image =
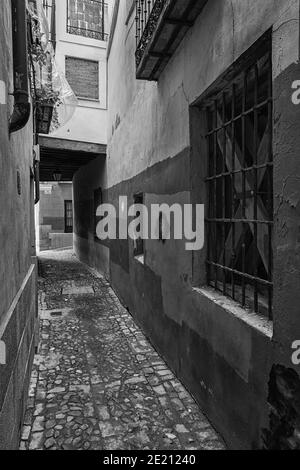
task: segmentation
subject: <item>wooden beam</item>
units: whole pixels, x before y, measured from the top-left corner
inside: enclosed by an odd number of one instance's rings
[[[66,139],[60,139],[52,137],[47,137],[39,136],[39,143],[41,147],[58,150],[67,150],[71,151],[87,153],[91,153],[99,155],[106,155],[107,146],[103,144],[90,143],[86,142],[75,141]]]

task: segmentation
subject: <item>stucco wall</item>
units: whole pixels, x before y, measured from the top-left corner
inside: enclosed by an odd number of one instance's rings
[[[189,126],[189,106],[244,52],[266,31],[273,25],[274,32],[274,74],[278,72],[277,62],[285,58],[286,66],[297,61],[299,47],[298,0],[290,1],[270,0],[254,2],[250,0],[221,1],[217,0],[210,0],[193,28],[191,28],[160,78],[158,84],[135,80],[135,16],[133,12],[127,27],[125,23],[128,11],[125,2],[120,2],[118,20],[109,58],[108,70],[109,86],[108,135],[108,150],[113,171],[108,174],[108,183],[109,187],[142,171],[153,164],[177,154],[190,145]],[[142,116],[143,129],[132,124],[139,121]],[[282,40],[286,41],[287,55],[282,51]],[[120,148],[122,148],[122,158],[119,158]],[[127,139],[129,128],[131,139]],[[122,82],[115,78],[122,76]]]
[[[69,56],[79,58],[96,61],[99,63],[99,101],[79,100],[78,106],[72,118],[64,127],[53,133],[53,137],[78,141],[96,143],[106,144],[107,138],[106,130],[107,108],[107,75],[106,52],[107,42],[88,38],[67,33],[67,0],[59,0],[56,4],[56,37],[57,41],[56,50],[56,60],[60,70],[65,74],[65,58]],[[107,31],[109,28],[111,1],[109,1],[109,10],[107,20]]]
[[[30,373],[32,357],[34,349],[34,334],[36,307],[36,276],[34,240],[33,199],[33,188],[30,173],[30,167],[32,163],[32,129],[31,120],[25,129],[9,136],[8,127],[9,118],[12,113],[13,99],[7,94],[13,91],[12,68],[12,45],[11,4],[10,0],[3,0],[0,6],[0,78],[2,90],[0,104],[0,229],[0,339],[6,344],[6,364],[0,365],[0,449],[16,448],[21,424],[23,409],[27,391],[27,384]],[[18,190],[18,173],[20,178],[19,192]]]
[[[103,197],[103,202],[107,201],[107,194],[106,189],[107,185],[106,162],[104,157],[99,157],[89,165],[84,167],[75,174],[73,181],[74,207],[74,246],[75,252],[80,260],[97,269],[106,277],[109,277],[109,251],[108,246],[99,242],[95,236],[95,222],[94,192],[96,190],[102,189]]]
[[[205,287],[204,265],[205,249],[199,256],[188,254],[180,243],[151,241],[146,243],[145,265],[133,258],[133,243],[129,241],[110,242],[110,278],[118,294],[154,343],[196,398],[231,448],[261,448],[262,429],[269,427],[268,419],[270,394],[269,383],[272,367],[277,362],[291,368],[291,343],[300,337],[300,320],[297,312],[300,276],[299,267],[299,131],[299,108],[291,103],[291,83],[299,78],[299,0],[268,0],[256,2],[249,0],[210,0],[170,61],[157,83],[142,82],[135,79],[135,26],[133,13],[128,23],[129,2],[119,2],[119,11],[108,64],[109,97],[108,154],[106,171],[107,175],[106,198],[118,207],[118,196],[126,194],[132,203],[134,194],[144,192],[146,202],[180,202],[194,200],[192,189],[199,174],[199,188],[205,187],[201,170],[205,157],[191,136],[195,135],[200,118],[191,106],[250,46],[272,27],[274,98],[274,189],[275,194],[274,287],[274,330],[270,322],[249,314]],[[93,170],[89,167],[74,180],[77,194],[88,186]],[[77,223],[83,228],[80,238],[88,240],[89,224],[81,214]],[[203,190],[199,189],[197,203],[204,202]],[[195,269],[198,265],[200,275],[195,289]],[[195,164],[197,150],[199,154]]]

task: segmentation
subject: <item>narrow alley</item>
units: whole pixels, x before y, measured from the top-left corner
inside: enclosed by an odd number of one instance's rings
[[[117,464],[120,455],[151,457],[153,464],[204,464],[200,450],[240,450],[300,450],[300,131],[300,0],[1,0],[0,11],[0,451],[60,450],[82,450],[98,460],[109,454],[109,464]],[[190,459],[174,461],[173,455],[181,454]],[[161,463],[159,455],[170,459]]]
[[[178,450],[196,450],[224,449],[223,443],[189,394],[168,368],[164,361],[155,351],[127,311],[121,304],[106,280],[80,263],[70,250],[45,252],[40,256],[39,283],[40,345],[34,363],[20,449],[39,450],[45,449],[58,450],[139,450],[143,449]]]

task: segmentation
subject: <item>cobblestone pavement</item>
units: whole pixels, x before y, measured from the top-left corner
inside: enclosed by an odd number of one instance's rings
[[[39,353],[35,358],[30,387],[28,403],[20,446],[22,450],[40,450],[44,449],[61,450],[83,449],[100,450],[168,450],[223,449],[224,445],[189,394],[149,343],[128,312],[121,304],[108,283],[79,263],[71,251],[44,253],[40,259],[42,276],[39,280],[39,304],[41,320]]]

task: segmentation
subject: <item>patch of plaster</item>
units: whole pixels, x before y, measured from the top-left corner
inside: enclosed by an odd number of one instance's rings
[[[300,450],[300,378],[294,369],[288,369],[281,365],[274,365],[271,372],[269,384],[269,396],[268,400],[270,409],[270,417],[269,428],[263,430],[262,435],[265,449],[272,450]]]

